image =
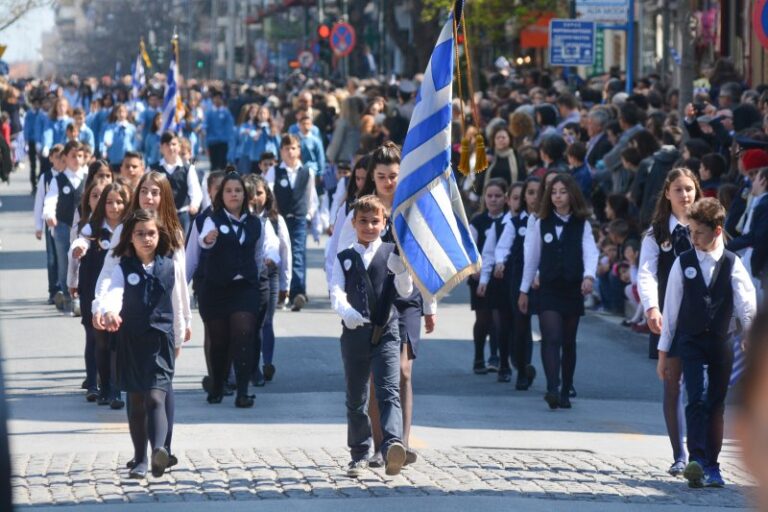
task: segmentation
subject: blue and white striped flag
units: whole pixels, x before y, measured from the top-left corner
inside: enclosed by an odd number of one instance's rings
[[[401,254],[425,300],[442,297],[462,280],[480,269],[480,254],[469,232],[468,222],[451,166],[451,119],[454,60],[453,14],[444,25],[426,70],[405,140],[399,179],[393,203],[392,214],[395,238]]]
[[[181,115],[181,96],[179,91],[177,82],[178,76],[178,47],[176,39],[173,39],[172,46],[171,59],[167,79],[167,85],[164,97],[162,116],[162,131],[175,131]]]
[[[135,103],[139,98],[140,93],[146,82],[146,77],[144,64],[141,53],[139,53],[133,66],[132,81],[132,99]]]

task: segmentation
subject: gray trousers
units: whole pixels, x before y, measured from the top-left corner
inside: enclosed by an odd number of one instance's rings
[[[372,328],[371,323],[351,331],[344,326],[340,341],[342,359],[345,373],[347,421],[348,425],[348,443],[351,453],[352,460],[368,459],[373,446],[372,429],[368,414],[369,388],[369,378],[372,373],[380,413],[381,429],[383,433],[382,452],[385,458],[389,446],[394,442],[401,442],[402,432],[402,412],[399,394],[400,380],[400,343],[396,321],[391,323],[377,346],[370,343]]]

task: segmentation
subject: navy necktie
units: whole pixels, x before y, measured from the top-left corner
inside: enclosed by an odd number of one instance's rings
[[[678,255],[692,248],[690,240],[689,227],[678,224],[674,229],[672,235],[672,243],[675,255]]]

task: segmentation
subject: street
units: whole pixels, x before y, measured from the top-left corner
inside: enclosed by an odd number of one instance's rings
[[[582,319],[575,387],[579,394],[571,411],[550,411],[543,400],[543,377],[536,343],[534,359],[539,376],[529,392],[516,392],[513,384],[497,384],[495,375],[472,375],[471,313],[465,284],[440,303],[436,332],[427,336],[414,366],[415,415],[411,446],[419,452],[419,461],[394,478],[385,477],[383,470],[373,470],[358,481],[344,476],[347,461],[343,379],[338,343],[340,320],[329,308],[321,265],[323,247],[309,241],[309,286],[311,303],[301,313],[277,312],[276,380],[256,390],[256,407],[237,410],[229,397],[221,405],[208,405],[199,384],[205,371],[202,344],[202,325],[196,311],[192,341],[184,347],[175,372],[176,411],[173,447],[180,464],[160,479],[128,480],[125,464],[132,454],[125,413],[86,402],[82,391],[84,334],[79,320],[59,314],[47,304],[44,244],[33,237],[32,202],[24,172],[19,170],[0,191],[0,331],[9,410],[15,503],[36,510],[90,510],[82,504],[97,504],[106,511],[251,510],[256,499],[262,510],[388,510],[397,505],[413,510],[485,508],[513,510],[730,510],[744,508],[751,483],[738,464],[734,443],[726,439],[723,470],[728,485],[725,489],[689,490],[684,481],[665,474],[672,460],[661,413],[661,391],[653,361],[647,360],[647,339],[620,326],[616,318],[590,314]]]

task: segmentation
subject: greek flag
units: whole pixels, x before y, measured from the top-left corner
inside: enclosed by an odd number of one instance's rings
[[[480,255],[469,231],[467,218],[451,166],[451,111],[454,62],[453,14],[444,25],[426,70],[404,144],[400,174],[393,204],[392,218],[395,238],[402,257],[425,300],[442,297],[465,278],[480,269]]]
[[[140,93],[146,82],[146,77],[144,64],[141,53],[139,53],[133,66],[132,81],[132,99],[135,103],[138,100]]]
[[[167,85],[164,97],[162,116],[162,131],[174,131],[180,119],[182,109],[181,96],[177,86],[178,70],[178,47],[175,39],[172,44],[171,59],[167,79]]]

